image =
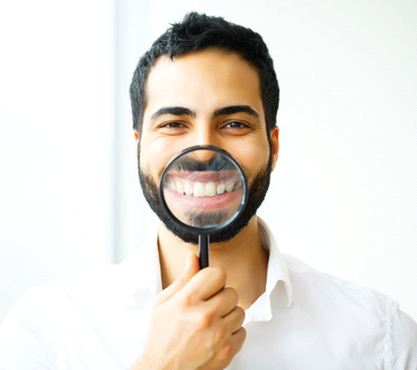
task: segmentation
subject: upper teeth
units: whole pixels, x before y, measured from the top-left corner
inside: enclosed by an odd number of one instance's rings
[[[237,188],[238,184],[237,182],[233,181],[227,183],[205,182],[207,183],[199,182],[194,182],[175,180],[177,181],[171,181],[169,184],[170,189],[178,193],[196,197],[213,196],[222,194],[226,192],[232,192]]]

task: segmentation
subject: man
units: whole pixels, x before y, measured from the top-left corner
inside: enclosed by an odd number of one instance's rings
[[[325,369],[417,369],[417,325],[388,298],[377,293],[317,272],[294,259],[280,255],[270,230],[255,214],[268,189],[270,174],[277,162],[279,133],[275,120],[278,107],[279,90],[271,58],[261,37],[252,31],[219,18],[191,13],[164,33],[141,59],[133,77],[131,92],[135,134],[138,144],[138,163],[140,180],[145,197],[162,222],[138,254],[118,265],[75,281],[50,285],[26,295],[5,320],[0,337],[0,368],[9,369],[190,369],[278,369],[282,370]],[[162,206],[158,191],[159,183],[165,165],[177,152],[194,145],[214,145],[229,152],[243,168],[249,183],[249,202],[243,213],[230,229],[211,236],[210,267],[199,270],[195,236],[173,223]],[[186,196],[196,196],[195,184],[188,184],[193,191]],[[211,159],[202,157],[197,160],[204,163]]]

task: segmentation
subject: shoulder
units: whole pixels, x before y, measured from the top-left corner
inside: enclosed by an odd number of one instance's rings
[[[371,344],[380,349],[376,352],[383,353],[386,369],[417,369],[417,323],[405,313],[401,311],[397,302],[382,293],[356,283],[339,278],[330,274],[319,272],[296,258],[284,254],[288,267],[293,293],[293,302],[295,310],[315,319],[321,326],[323,333],[337,328],[338,331],[356,339],[358,343],[365,346]],[[332,328],[328,327],[325,323],[331,323]]]
[[[141,278],[139,273],[141,269],[141,250],[120,263],[97,266],[89,270],[67,278],[53,280],[43,285],[31,287],[19,298],[10,311],[6,318],[11,315],[17,316],[30,322],[41,322],[43,318],[48,321],[60,320],[72,311],[90,311],[103,312],[103,306],[107,310],[115,309],[131,297]]]
[[[112,296],[114,301],[114,294],[121,290],[115,286],[121,279],[120,267],[117,265],[110,265],[94,268],[96,269],[65,279],[58,279],[42,285],[29,288],[16,302],[5,319],[9,316],[14,316],[30,324],[36,323],[43,326],[46,321],[51,322],[57,320],[61,320],[70,311],[77,307],[79,309],[93,305],[101,305],[106,301],[106,297]]]
[[[321,298],[326,302],[326,296],[334,301],[336,298],[350,300],[357,303],[361,301],[376,305],[385,305],[388,297],[374,290],[354,282],[343,279],[334,275],[322,272],[317,270],[298,259],[292,256],[287,255],[283,255],[287,265],[291,280],[292,285],[295,292],[300,291],[303,295],[310,294],[317,299]]]

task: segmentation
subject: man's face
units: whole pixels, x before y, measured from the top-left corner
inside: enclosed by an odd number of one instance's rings
[[[212,242],[227,240],[237,234],[247,223],[254,214],[262,201],[268,188],[270,171],[274,167],[278,152],[278,128],[267,133],[261,96],[259,78],[256,70],[236,54],[215,49],[210,49],[202,51],[189,53],[171,60],[166,56],[161,56],[149,73],[146,88],[146,103],[138,150],[140,178],[145,197],[153,209],[169,229],[186,242],[197,242],[196,236],[189,233],[172,223],[161,205],[158,192],[159,183],[165,166],[173,156],[185,148],[196,145],[213,145],[228,151],[240,165],[247,176],[250,188],[248,206],[233,227],[220,234],[211,236]],[[201,162],[208,161],[202,154]],[[271,148],[268,142],[268,136],[271,136]]]

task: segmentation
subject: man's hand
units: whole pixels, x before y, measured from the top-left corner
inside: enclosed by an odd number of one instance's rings
[[[243,309],[237,306],[238,300],[237,292],[231,288],[225,288],[226,274],[222,269],[209,267],[199,271],[198,258],[192,253],[188,253],[183,273],[168,287],[158,295],[152,313],[147,344],[143,354],[131,370],[212,370],[223,369],[228,366],[235,355],[242,347],[246,334],[245,330],[242,326],[245,314]]]

